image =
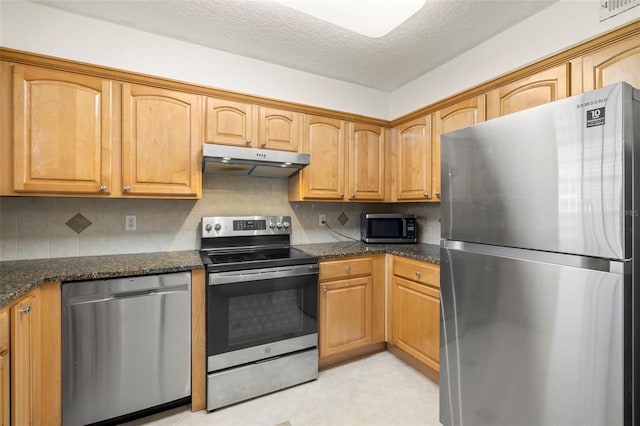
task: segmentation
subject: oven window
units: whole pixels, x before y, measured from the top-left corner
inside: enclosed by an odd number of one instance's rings
[[[398,219],[371,219],[369,222],[369,238],[402,238],[403,234],[403,224],[402,220]]]
[[[303,332],[304,313],[301,308],[302,304],[303,291],[295,288],[266,293],[237,296],[229,299],[229,306],[228,337],[230,346],[237,346],[256,341],[264,338],[277,339],[281,336],[290,334],[294,335]]]
[[[317,332],[318,276],[317,273],[311,275],[252,281],[207,286],[207,355],[209,356],[301,336]]]

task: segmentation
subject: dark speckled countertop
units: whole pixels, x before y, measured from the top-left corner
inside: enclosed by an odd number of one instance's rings
[[[335,258],[371,254],[382,254],[387,253],[432,263],[439,264],[439,245],[427,244],[422,243],[416,244],[368,244],[358,241],[350,242],[322,243],[316,244],[296,245],[295,247],[308,253],[317,256],[321,259]]]
[[[194,250],[184,251],[129,254],[26,260],[0,262],[0,307],[10,303],[43,283],[53,281],[75,281],[121,277],[185,271],[203,268],[199,253]]]
[[[204,268],[197,250],[129,254],[26,260],[0,262],[0,307],[7,305],[43,283],[53,281],[67,282],[175,272]],[[439,264],[439,246],[430,244],[367,244],[357,241],[343,242],[296,245],[296,247],[321,259],[325,259],[372,254],[382,254],[387,253],[433,263]]]

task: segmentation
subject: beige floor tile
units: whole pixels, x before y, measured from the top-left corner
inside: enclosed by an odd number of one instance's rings
[[[288,422],[293,426],[439,426],[439,405],[438,386],[387,351],[321,371],[317,380],[207,413],[203,411],[192,413],[188,407],[182,407],[131,422],[127,426],[152,425],[156,426],[173,425],[198,426],[203,425],[226,426],[282,426]]]

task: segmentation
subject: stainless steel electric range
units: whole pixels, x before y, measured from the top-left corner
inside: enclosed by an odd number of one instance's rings
[[[212,410],[297,384],[318,378],[318,259],[290,246],[291,220],[289,216],[244,216],[240,217],[202,217],[201,253],[207,274],[206,307],[207,387],[207,410]]]

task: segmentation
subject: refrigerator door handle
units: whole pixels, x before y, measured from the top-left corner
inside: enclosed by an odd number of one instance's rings
[[[558,253],[516,248],[442,239],[441,246],[445,249],[470,252],[538,262],[550,263],[565,266],[608,272],[623,275],[631,274],[632,262],[626,259],[616,260],[584,256],[572,254]]]

